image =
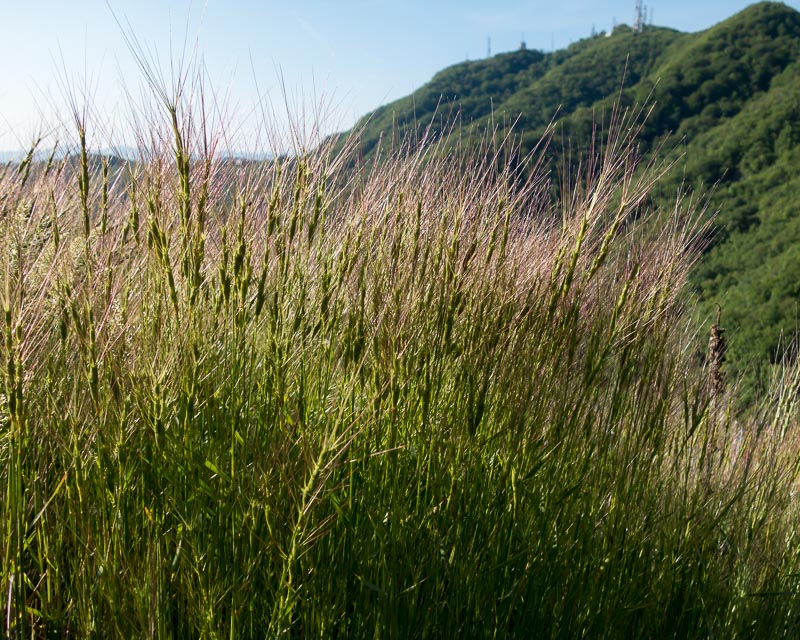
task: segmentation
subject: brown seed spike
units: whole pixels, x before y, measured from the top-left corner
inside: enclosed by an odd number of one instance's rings
[[[717,397],[723,393],[725,385],[725,376],[722,370],[722,366],[725,361],[727,346],[727,341],[724,335],[726,330],[721,326],[721,308],[718,304],[717,322],[711,328],[711,336],[709,341],[708,356],[709,371],[708,376],[709,387],[712,397]]]

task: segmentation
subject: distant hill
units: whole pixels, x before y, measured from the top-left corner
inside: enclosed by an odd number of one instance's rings
[[[783,337],[792,337],[800,321],[800,176],[800,14],[782,3],[762,2],[703,32],[690,34],[648,25],[640,34],[625,25],[552,53],[524,49],[446,68],[413,94],[369,113],[355,128],[362,129],[361,150],[367,157],[374,153],[381,136],[402,137],[422,125],[443,128],[457,112],[463,126],[472,131],[515,121],[523,152],[531,150],[554,117],[573,145],[588,141],[593,122],[618,98],[625,106],[654,101],[653,111],[640,137],[645,154],[660,142],[685,154],[675,170],[661,185],[662,204],[673,198],[682,180],[705,191],[716,184],[711,208],[719,210],[715,240],[691,278],[698,298],[698,322],[708,319],[719,302],[730,335],[730,365],[753,381],[764,377]]]

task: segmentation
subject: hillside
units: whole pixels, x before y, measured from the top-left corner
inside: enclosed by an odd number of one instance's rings
[[[710,209],[717,213],[714,241],[692,275],[700,324],[708,321],[719,303],[731,339],[730,366],[735,374],[744,373],[750,381],[765,380],[783,342],[795,332],[800,290],[800,222],[794,197],[800,180],[795,169],[800,161],[800,42],[800,14],[782,3],[762,2],[703,32],[689,34],[659,27],[647,27],[639,34],[622,25],[612,33],[585,39],[555,53],[521,50],[447,68],[413,94],[366,115],[355,129],[362,129],[362,152],[372,155],[380,138],[390,133],[398,138],[429,124],[436,132],[457,114],[468,132],[515,122],[524,153],[532,149],[556,113],[559,131],[574,149],[587,144],[594,120],[607,113],[614,99],[628,105],[650,103],[654,107],[640,137],[645,153],[661,143],[680,160],[664,182],[660,204],[668,204],[682,183],[713,194]],[[554,167],[559,150],[552,149]]]

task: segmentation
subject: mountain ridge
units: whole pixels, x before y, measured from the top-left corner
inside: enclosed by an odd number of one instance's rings
[[[666,207],[684,182],[700,191],[713,190],[712,209],[720,211],[715,222],[715,239],[691,277],[699,325],[713,317],[719,303],[731,338],[730,363],[733,374],[744,374],[756,387],[770,376],[770,364],[780,360],[780,347],[797,329],[800,271],[800,260],[792,260],[800,245],[800,217],[790,194],[800,188],[795,169],[800,161],[800,67],[800,13],[780,2],[759,2],[702,32],[684,33],[669,28],[648,26],[639,34],[622,24],[612,34],[592,36],[551,54],[529,49],[505,53],[480,61],[463,62],[444,69],[411,95],[383,106],[362,118],[356,126],[363,155],[373,156],[381,139],[389,134],[397,140],[414,132],[420,123],[437,135],[457,116],[469,130],[485,131],[503,122],[514,123],[522,154],[532,150],[554,118],[567,140],[587,143],[598,113],[608,112],[613,101],[624,107],[647,104],[653,107],[640,135],[643,153],[672,148],[677,167],[662,181],[660,204]]]

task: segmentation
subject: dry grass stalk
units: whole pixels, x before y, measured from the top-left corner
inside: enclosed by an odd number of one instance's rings
[[[709,341],[708,354],[708,381],[709,389],[712,399],[717,399],[724,393],[725,387],[725,374],[723,370],[723,366],[726,358],[727,346],[727,340],[724,334],[727,331],[721,325],[721,309],[718,305],[717,322],[711,326],[711,336]]]

